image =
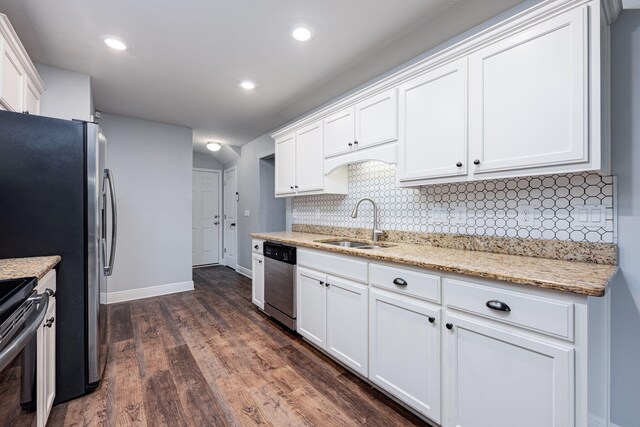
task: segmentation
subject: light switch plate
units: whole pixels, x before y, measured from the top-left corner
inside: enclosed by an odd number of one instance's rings
[[[530,227],[534,226],[535,214],[535,210],[533,206],[526,205],[522,205],[517,207],[517,213],[518,211],[517,219],[518,225],[525,227]]]
[[[446,223],[448,214],[446,208],[439,206],[435,207],[431,210],[431,211],[433,222],[438,224],[442,223]]]
[[[590,228],[600,228],[606,226],[606,205],[581,205],[579,206],[574,206],[572,214],[573,219],[572,226],[580,226]]]
[[[244,210],[244,217],[250,217],[250,210]]]

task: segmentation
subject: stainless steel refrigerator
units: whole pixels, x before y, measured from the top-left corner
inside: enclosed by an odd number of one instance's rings
[[[106,361],[107,337],[107,278],[113,270],[116,245],[117,225],[116,203],[112,171],[106,167],[107,140],[97,124],[78,121],[71,121],[0,111],[0,258],[60,255],[62,260],[57,269],[56,402],[62,402],[90,392],[99,385]]]

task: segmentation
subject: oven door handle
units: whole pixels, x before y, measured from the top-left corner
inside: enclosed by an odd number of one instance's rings
[[[38,308],[33,314],[29,315],[25,323],[24,328],[0,353],[0,371],[10,364],[31,339],[43,322],[47,312],[49,303],[49,298],[53,295],[53,291],[47,289],[44,293],[28,299],[38,304]]]

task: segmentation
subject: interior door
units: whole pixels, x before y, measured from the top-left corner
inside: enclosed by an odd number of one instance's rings
[[[237,203],[239,196],[237,190],[237,170],[235,167],[224,171],[224,257],[226,266],[236,269],[237,265]]]
[[[192,228],[193,238],[192,242],[193,248],[193,265],[203,265],[219,263],[220,223],[221,225],[219,200],[220,178],[220,172],[216,171],[193,171],[193,189]]]

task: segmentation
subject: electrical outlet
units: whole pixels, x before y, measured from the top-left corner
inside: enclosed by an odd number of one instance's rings
[[[431,210],[432,214],[432,218],[434,223],[445,223],[447,220],[447,209],[443,207],[439,206],[435,207]]]
[[[573,219],[572,225],[576,225],[589,228],[598,228],[606,226],[606,206],[602,205],[583,205],[581,206],[575,206],[572,213]]]
[[[451,215],[451,224],[456,225],[462,225],[466,224],[467,220],[467,211],[466,207],[462,206],[457,206],[459,207],[454,208]]]
[[[535,218],[535,210],[533,206],[526,205],[522,205],[517,207],[517,221],[519,226],[528,227],[533,227]]]
[[[244,210],[244,217],[250,217],[250,210]]]

